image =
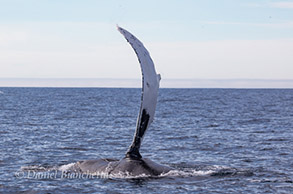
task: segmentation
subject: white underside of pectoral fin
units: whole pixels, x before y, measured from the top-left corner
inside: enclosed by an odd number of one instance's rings
[[[136,54],[141,67],[143,84],[142,82],[142,101],[141,105],[140,114],[141,114],[143,109],[145,109],[150,116],[150,122],[152,122],[154,117],[156,107],[159,85],[159,81],[160,83],[161,78],[160,74],[157,74],[154,65],[153,61],[151,58],[149,53],[141,41],[140,41],[133,35],[129,32],[122,28],[118,26],[118,30],[123,34],[126,39],[130,44],[134,50]]]
[[[123,35],[130,44],[134,50],[137,56],[138,60],[140,64],[142,75],[142,90],[141,105],[137,121],[136,131],[134,136],[133,141],[126,154],[126,158],[127,157],[141,158],[139,151],[142,140],[146,131],[154,119],[155,112],[157,101],[158,92],[161,76],[158,74],[156,72],[153,61],[151,58],[149,53],[142,43],[133,35],[124,29],[118,26],[118,29]]]

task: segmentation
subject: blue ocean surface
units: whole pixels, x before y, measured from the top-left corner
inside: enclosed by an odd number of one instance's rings
[[[141,149],[141,155],[158,163],[174,167],[173,171],[158,177],[92,177],[63,174],[60,169],[65,168],[80,160],[103,158],[123,158],[126,151],[132,140],[140,104],[141,89],[97,88],[0,88],[0,193],[7,193],[293,193],[293,89],[160,89],[155,119],[145,136]]]

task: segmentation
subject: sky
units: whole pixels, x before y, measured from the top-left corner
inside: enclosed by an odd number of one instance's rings
[[[0,86],[9,86],[9,79],[19,79],[18,84],[23,83],[23,78],[34,80],[41,78],[48,81],[56,79],[78,79],[85,78],[89,80],[121,79],[140,80],[141,74],[137,59],[131,47],[116,29],[117,24],[131,32],[142,41],[151,54],[157,70],[162,75],[162,83],[171,87],[179,84],[200,87],[209,87],[208,83],[214,80],[212,86],[219,80],[223,81],[219,87],[229,87],[226,80],[241,82],[241,87],[252,87],[258,83],[263,83],[262,87],[293,87],[293,1],[255,0],[152,0],[145,1],[137,0],[5,0],[0,0]],[[243,84],[244,80],[248,80],[247,85]],[[164,80],[173,80],[167,84]]]

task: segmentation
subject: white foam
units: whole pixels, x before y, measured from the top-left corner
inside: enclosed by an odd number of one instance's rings
[[[181,170],[172,170],[166,173],[161,174],[160,177],[185,177],[202,176],[206,176],[211,174],[215,172],[212,170],[205,170],[207,171],[199,170],[188,170],[190,171],[186,170],[187,171]]]
[[[59,171],[70,171],[72,168],[76,163],[71,163],[63,165],[58,168]]]
[[[0,91],[0,94],[4,94],[4,92]]]
[[[95,173],[89,173],[92,175],[96,177],[108,179],[110,178],[111,179],[126,179],[143,178],[147,178],[152,176],[144,174],[133,176],[135,175],[132,175],[128,172],[123,172],[113,173],[109,174],[108,172],[97,172]]]
[[[147,178],[152,176],[150,175],[142,174],[134,176],[135,175],[132,175],[128,172],[118,172],[120,173],[116,173],[108,175],[109,178],[113,178],[126,179],[142,178]]]
[[[201,170],[191,170],[187,171],[179,170],[172,170],[166,173],[162,173],[162,174],[158,176],[162,178],[165,177],[187,177],[202,176],[206,176],[210,175],[216,171],[212,170],[205,170],[207,171]],[[137,176],[132,175],[128,172],[121,172],[113,174],[111,174],[104,172],[106,173],[94,173],[97,177],[110,178],[125,179],[144,178],[150,178],[153,176],[144,174],[136,175]]]

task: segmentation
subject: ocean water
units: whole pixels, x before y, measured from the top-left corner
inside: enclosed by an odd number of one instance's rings
[[[155,120],[147,132],[142,145],[141,151],[142,155],[154,161],[175,168],[170,173],[164,174],[159,177],[88,177],[84,176],[80,177],[63,174],[62,170],[80,160],[102,158],[123,158],[126,151],[131,142],[135,127],[140,104],[141,89],[87,88],[0,88],[0,193],[7,193],[293,193],[293,89],[160,89]]]

